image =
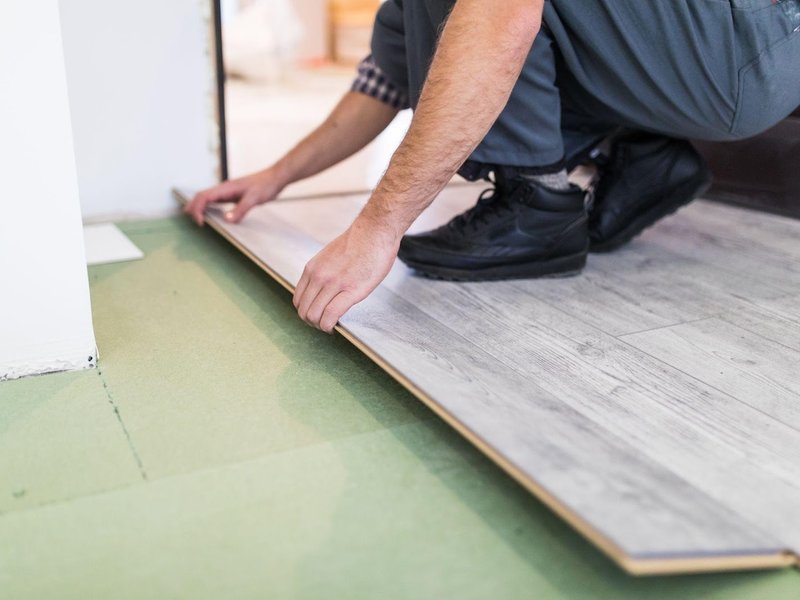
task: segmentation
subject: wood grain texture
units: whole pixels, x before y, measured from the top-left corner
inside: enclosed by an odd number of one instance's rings
[[[714,379],[708,381],[641,344],[665,331],[713,321],[724,331],[737,318],[750,328],[741,329],[772,351],[783,343],[752,331],[771,314],[784,314],[787,284],[776,285],[768,271],[765,286],[754,292],[747,289],[748,276],[675,250],[668,243],[642,240],[620,253],[592,260],[585,276],[564,280],[458,284],[420,279],[398,262],[383,285],[342,319],[339,330],[540,498],[632,573],[647,573],[780,566],[794,559],[785,551],[800,547],[800,532],[783,527],[787,517],[800,502],[800,435],[788,395],[762,405],[732,394]],[[277,202],[258,209],[242,224],[232,227],[211,213],[209,220],[218,230],[291,290],[312,254],[347,226],[365,201],[363,195]],[[447,189],[414,227],[422,230],[442,222],[475,200],[474,185]],[[772,370],[762,367],[761,376],[773,382],[792,359],[787,358]],[[673,219],[691,217],[694,206]],[[658,227],[651,236],[669,237]],[[796,388],[783,386],[787,394],[796,394]]]

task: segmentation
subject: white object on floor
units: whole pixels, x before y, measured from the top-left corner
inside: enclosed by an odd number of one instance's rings
[[[141,259],[144,255],[140,249],[113,223],[84,225],[84,239],[87,265],[95,265]]]

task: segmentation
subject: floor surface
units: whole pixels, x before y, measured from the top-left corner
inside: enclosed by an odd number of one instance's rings
[[[199,231],[182,219],[132,223],[121,227],[146,254],[142,261],[90,267],[96,333],[101,353],[99,370],[53,375],[0,383],[0,597],[6,598],[323,598],[563,598],[622,599],[689,598],[794,600],[800,595],[800,573],[793,571],[637,579],[627,576],[344,340],[312,331],[295,318],[288,294],[210,230]]]
[[[478,447],[632,573],[786,566],[800,553],[800,523],[792,517],[800,503],[800,398],[797,375],[800,370],[800,316],[798,312],[800,222],[698,201],[615,253],[593,257],[579,278],[460,284],[418,278],[398,262],[380,287],[341,320],[341,331]],[[260,208],[242,225],[229,225],[212,213],[209,221],[246,254],[290,288],[298,281],[306,261],[350,223],[368,196],[362,195],[274,203]],[[440,223],[474,203],[475,189],[453,186],[442,193],[413,227],[420,230]]]

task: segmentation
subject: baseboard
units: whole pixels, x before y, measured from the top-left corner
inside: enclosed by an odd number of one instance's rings
[[[55,372],[80,370],[92,368],[96,366],[98,354],[96,344],[92,341],[76,345],[72,344],[68,347],[58,343],[47,346],[28,349],[27,356],[19,359],[7,360],[0,359],[0,381],[16,379],[29,376],[45,374]]]

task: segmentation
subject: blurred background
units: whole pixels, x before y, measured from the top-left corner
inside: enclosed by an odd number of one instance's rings
[[[321,122],[351,85],[357,63],[369,54],[373,20],[382,0],[222,0],[223,44],[225,58],[229,172],[231,177],[241,176],[271,164]],[[284,194],[294,196],[361,190],[374,187],[406,130],[412,116],[405,110],[379,139],[362,152],[327,172],[289,187]]]

